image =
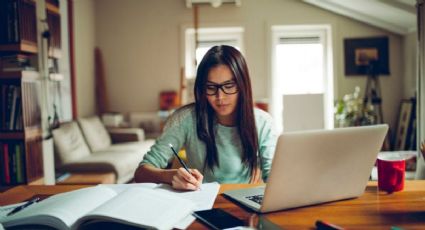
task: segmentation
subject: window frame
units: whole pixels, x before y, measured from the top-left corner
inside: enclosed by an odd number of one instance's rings
[[[244,29],[243,27],[231,26],[223,26],[221,27],[206,27],[198,28],[198,40],[202,42],[232,41],[236,41],[240,50],[243,55],[244,51],[244,40],[243,42]],[[195,29],[192,27],[187,27],[183,29],[184,39],[184,66],[185,68],[184,75],[186,79],[194,79],[196,75],[196,68],[195,63],[192,62],[195,60]]]

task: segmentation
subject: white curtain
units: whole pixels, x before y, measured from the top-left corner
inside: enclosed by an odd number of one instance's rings
[[[417,117],[418,115],[417,124],[417,140],[418,146],[421,141],[425,140],[425,27],[424,23],[425,21],[425,11],[424,0],[417,0],[417,5],[418,37],[418,56],[417,85],[417,93],[418,97],[417,104]],[[425,179],[425,162],[422,154],[419,154],[417,165],[416,179]]]

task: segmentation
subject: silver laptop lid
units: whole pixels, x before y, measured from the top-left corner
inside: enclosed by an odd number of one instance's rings
[[[310,205],[349,198],[357,197],[363,193],[378,153],[379,152],[388,129],[387,124],[370,126],[343,128],[328,130],[321,130],[285,133],[279,137],[261,208],[259,212],[267,212]]]

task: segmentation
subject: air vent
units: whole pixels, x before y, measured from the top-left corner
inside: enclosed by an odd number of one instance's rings
[[[186,7],[188,8],[192,8],[192,5],[199,4],[208,4],[215,8],[216,8],[222,5],[223,4],[232,4],[238,6],[238,7],[241,6],[242,0],[186,0]]]

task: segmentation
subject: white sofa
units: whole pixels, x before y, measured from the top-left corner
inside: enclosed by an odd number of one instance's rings
[[[129,123],[131,127],[140,128],[144,130],[146,137],[151,138],[156,138],[161,134],[162,126],[165,122],[166,119],[169,114],[167,112],[163,112],[166,114],[164,114],[157,112],[130,112],[129,115]]]
[[[61,125],[60,128],[54,130],[53,135],[55,150],[55,167],[57,171],[64,172],[77,172],[80,174],[85,172],[89,173],[112,172],[116,175],[116,183],[124,183],[129,181],[133,178],[134,172],[144,155],[156,141],[152,139],[145,140],[143,130],[135,128],[123,129],[112,129],[108,131],[97,116],[88,118],[83,118],[67,123]],[[116,143],[116,141],[130,141],[132,142]]]

